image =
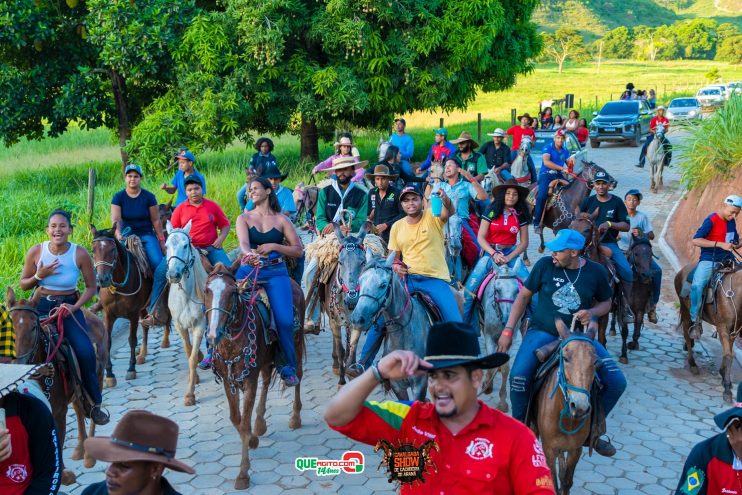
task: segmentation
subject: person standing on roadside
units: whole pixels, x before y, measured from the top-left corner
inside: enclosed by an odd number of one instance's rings
[[[178,170],[172,180],[170,185],[163,183],[160,188],[170,194],[178,193],[173,205],[177,207],[187,199],[187,194],[185,188],[185,179],[191,176],[197,176],[203,185],[203,194],[206,195],[206,182],[205,177],[194,168],[195,156],[191,152],[186,149],[181,149],[176,156],[178,163]]]

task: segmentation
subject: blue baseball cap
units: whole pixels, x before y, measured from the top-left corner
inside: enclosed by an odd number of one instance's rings
[[[446,128],[442,127],[440,128],[434,129],[434,133],[437,134],[441,135],[447,138],[448,138],[448,132]]]
[[[132,163],[128,163],[130,164],[127,164],[124,170],[124,175],[128,174],[129,172],[133,171],[137,173],[141,176],[143,176],[143,172],[141,167],[139,165]]]
[[[564,229],[559,231],[555,239],[545,244],[545,245],[550,251],[555,252],[562,251],[568,249],[583,250],[585,243],[585,238],[578,231],[571,229]]]
[[[196,159],[194,155],[190,151],[186,149],[182,149],[176,154],[176,158],[180,159],[184,159],[188,160],[194,163]]]
[[[641,201],[643,198],[643,196],[641,192],[637,189],[629,189],[631,190],[627,191],[624,197],[625,199],[628,195],[632,195],[635,196]]]

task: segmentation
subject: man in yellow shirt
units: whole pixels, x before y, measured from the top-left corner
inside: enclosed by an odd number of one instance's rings
[[[455,212],[454,207],[445,192],[439,191],[443,205],[440,217],[433,216],[430,208],[423,209],[423,199],[421,193],[413,187],[405,187],[400,194],[401,206],[406,216],[393,224],[390,234],[389,251],[396,251],[396,259],[393,268],[396,273],[407,280],[407,287],[410,292],[419,291],[429,296],[437,306],[444,321],[462,322],[462,318],[455,298],[449,285],[450,277],[445,258],[443,229],[450,212]]]

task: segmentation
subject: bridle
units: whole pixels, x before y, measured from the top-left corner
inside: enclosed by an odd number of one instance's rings
[[[388,285],[384,294],[381,298],[368,294],[360,293],[359,300],[363,297],[368,298],[375,302],[378,307],[370,321],[374,322],[378,320],[387,305],[390,298],[394,282],[394,272],[392,268],[385,265],[376,265],[370,269],[382,269],[391,273]],[[407,312],[411,305],[411,296],[405,279],[401,281],[405,291],[406,301],[404,306],[400,313],[385,321],[387,328],[387,334],[392,333],[388,327],[393,325],[399,327],[394,332],[400,331],[409,324],[412,319],[413,313],[411,310],[409,313],[409,317],[406,322],[400,324],[399,319]]]
[[[360,292],[360,281],[357,282],[354,290],[350,290],[340,275],[340,271],[339,268],[336,272],[336,283],[347,297],[354,299],[358,299]],[[363,256],[363,251],[366,247],[361,243],[353,243],[349,242],[347,243],[341,243],[339,247],[339,252],[345,251],[350,254],[359,250]],[[342,264],[339,258],[338,263]]]
[[[109,241],[114,243],[113,258],[110,262],[104,260],[94,261],[94,270],[101,266],[105,266],[111,268],[111,285],[107,288],[111,294],[118,294],[122,296],[134,296],[141,290],[142,284],[142,275],[137,266],[139,284],[136,290],[131,293],[124,293],[119,291],[118,288],[126,286],[129,280],[131,269],[131,256],[127,248],[114,238],[110,237],[99,236],[93,239],[92,243],[99,242]],[[124,250],[126,261],[126,273],[123,282],[116,282],[113,278],[113,276],[119,256],[119,249]]]
[[[180,230],[174,230],[169,233],[170,236],[174,236],[176,234],[182,235],[186,237],[188,244],[188,261],[185,260],[176,255],[169,255],[166,262],[169,270],[170,262],[173,259],[181,262],[184,266],[182,277],[186,277],[189,273],[195,262],[195,257],[193,254],[193,249],[191,239],[189,235],[185,232]]]
[[[29,358],[33,357],[37,352],[41,341],[43,338],[47,351],[47,357],[49,354],[50,340],[48,340],[46,335],[41,328],[40,323],[40,314],[36,308],[28,305],[16,305],[18,306],[13,306],[8,309],[9,312],[20,311],[26,311],[35,315],[34,322],[34,326],[32,330],[34,343],[31,349],[27,352],[15,357],[17,364],[27,364]]]
[[[591,391],[569,384],[564,371],[564,360],[563,353],[564,349],[570,342],[579,341],[589,342],[592,347],[594,340],[586,336],[578,335],[572,335],[560,343],[558,351],[559,361],[559,365],[557,373],[557,381],[549,397],[551,400],[559,388],[564,398],[564,406],[560,412],[559,419],[559,428],[562,433],[566,435],[574,435],[582,428],[590,415],[589,411],[583,415],[579,423],[575,428],[570,430],[565,428],[563,422],[565,418],[569,416],[570,412],[569,407],[569,399],[571,394],[575,393],[587,396],[588,403],[591,403]],[[597,368],[594,375],[597,380]]]
[[[492,305],[495,310],[497,318],[502,322],[503,316],[503,312],[499,305],[503,303],[506,304],[514,304],[515,299],[506,299],[497,297],[498,291],[495,285],[494,292],[495,296],[492,301]],[[519,289],[524,285],[522,283],[515,274],[500,276],[495,271],[495,276],[489,283],[494,283],[498,280],[507,280],[514,279],[517,281]]]

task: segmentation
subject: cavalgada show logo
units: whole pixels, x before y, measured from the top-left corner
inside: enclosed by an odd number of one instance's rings
[[[363,472],[364,468],[364,454],[358,451],[348,451],[343,454],[340,460],[320,459],[313,457],[302,457],[296,458],[295,463],[296,469],[302,472],[307,471],[315,471],[316,475],[321,476],[334,476],[342,473],[351,474],[359,474]]]

